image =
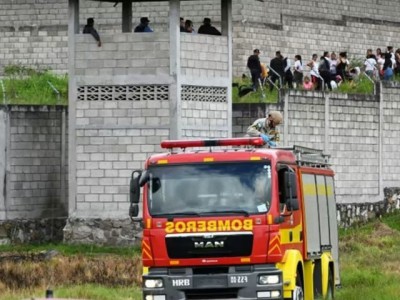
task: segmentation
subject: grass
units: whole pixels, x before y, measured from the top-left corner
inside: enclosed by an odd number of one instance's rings
[[[259,89],[255,92],[251,92],[243,97],[239,97],[239,90],[238,86],[252,86],[251,80],[247,78],[246,79],[238,78],[234,80],[235,85],[233,86],[232,93],[232,99],[233,103],[277,103],[278,99],[278,92],[275,88],[271,93],[268,86],[264,86],[263,91]]]
[[[337,299],[352,300],[366,299],[367,300],[396,300],[400,298],[399,284],[400,280],[400,213],[383,217],[383,221],[376,220],[376,221],[347,230],[340,230],[340,261],[342,285],[342,289],[337,290]]]
[[[233,89],[232,96],[233,103],[277,103],[278,99],[278,91],[274,88],[272,92],[269,91],[268,85],[264,87],[264,92],[259,89],[255,92],[251,92],[243,97],[239,97],[239,90],[238,86],[251,86],[251,80],[248,78],[243,79],[241,78],[235,78],[234,81],[234,85]],[[360,76],[357,80],[343,82],[334,92],[338,93],[349,94],[374,94],[374,84],[369,79],[364,76]]]
[[[31,244],[23,244],[19,245],[0,245],[0,254],[5,252],[20,253],[38,253],[42,251],[55,250],[61,254],[65,256],[71,256],[76,255],[83,254],[87,256],[93,256],[101,254],[114,254],[116,255],[130,257],[135,254],[140,254],[140,249],[137,247],[110,247],[91,245],[78,245],[56,244],[37,244],[39,245]]]
[[[10,65],[5,67],[4,71],[5,77],[3,80],[5,92],[1,91],[0,96],[0,104],[35,105],[68,105],[68,80],[67,76],[59,76],[52,74],[49,70],[44,70],[29,68],[19,65]],[[52,85],[59,93],[59,98],[51,86]]]
[[[59,298],[72,298],[104,300],[132,300],[141,299],[141,289],[135,286],[125,287],[121,286],[117,287],[107,287],[95,284],[83,284],[85,285],[67,286],[59,286],[54,289],[50,287],[44,287],[32,289],[26,289],[16,293],[10,290],[4,291],[1,295],[1,300],[13,300],[30,299],[33,297],[39,298],[44,298],[46,289],[50,288],[53,292],[53,296]]]
[[[342,93],[353,94],[373,94],[374,92],[374,83],[365,76],[360,76],[357,80],[344,82],[337,88],[336,92]]]

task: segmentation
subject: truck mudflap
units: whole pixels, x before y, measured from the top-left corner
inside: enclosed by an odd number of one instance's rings
[[[271,264],[265,265],[244,265],[220,267],[167,268],[150,268],[148,274],[143,275],[143,300],[175,300],[198,299],[283,299],[283,293],[282,272]]]

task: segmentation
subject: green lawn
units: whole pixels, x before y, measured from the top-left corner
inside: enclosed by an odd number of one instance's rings
[[[340,236],[340,262],[342,285],[342,289],[337,290],[337,299],[350,300],[357,300],[361,299],[370,300],[396,300],[400,299],[400,291],[399,287],[400,277],[400,214],[397,213],[384,218],[382,222],[378,220],[368,224],[344,231],[342,230]]]
[[[47,70],[43,70],[24,67],[19,65],[10,65],[5,67],[4,72],[5,76],[2,80],[3,85],[0,84],[0,104],[39,105],[68,105],[68,77],[56,75]]]

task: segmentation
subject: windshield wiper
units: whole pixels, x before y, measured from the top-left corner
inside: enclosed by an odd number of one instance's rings
[[[247,217],[249,216],[249,212],[248,212],[245,210],[216,210],[218,211],[203,212],[200,214],[204,216],[205,215],[224,214],[239,214],[243,215]]]
[[[165,217],[169,219],[170,220],[174,220],[172,219],[177,217],[194,216],[200,216],[200,214],[196,212],[190,211],[186,212],[182,212],[164,213],[152,214],[152,217]]]

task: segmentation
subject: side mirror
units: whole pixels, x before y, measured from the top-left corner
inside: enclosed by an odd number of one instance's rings
[[[131,203],[129,210],[129,214],[130,218],[134,218],[138,216],[139,214],[139,208],[138,204],[133,204]]]
[[[140,187],[143,187],[150,179],[150,172],[147,170],[145,170],[141,175],[138,183]]]
[[[293,172],[285,172],[284,176],[284,180],[285,198],[288,199],[297,198],[296,179],[296,174]]]
[[[289,198],[286,200],[286,204],[287,210],[291,211],[295,211],[299,210],[299,203],[297,198]]]
[[[132,172],[132,174],[130,182],[130,202],[131,204],[135,204],[139,203],[140,197],[140,187],[139,183],[142,173],[142,171],[140,170],[136,170]]]

